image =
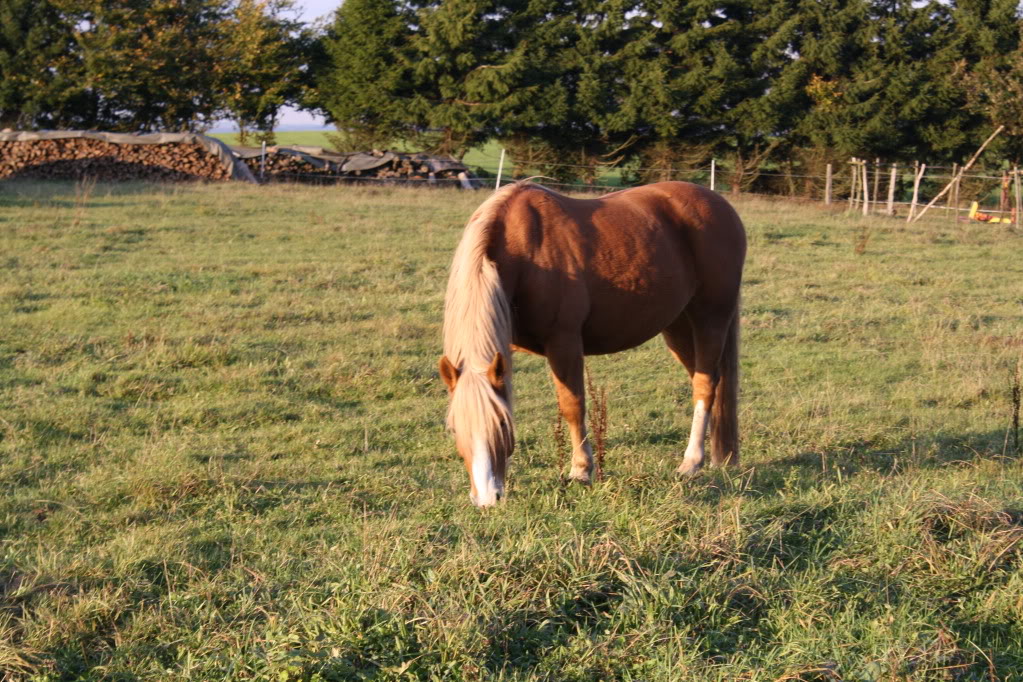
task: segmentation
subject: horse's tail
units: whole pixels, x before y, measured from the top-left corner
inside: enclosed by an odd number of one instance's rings
[[[737,304],[735,313],[728,330],[719,365],[719,378],[713,402],[711,425],[711,460],[716,464],[738,464],[739,460],[738,396],[739,386],[739,312]]]

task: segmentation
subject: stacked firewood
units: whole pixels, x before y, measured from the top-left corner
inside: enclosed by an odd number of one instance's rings
[[[102,181],[135,180],[159,181],[196,180],[229,180],[232,172],[221,160],[200,145],[180,143],[150,144],[119,144],[95,139],[74,137],[59,139],[43,139],[27,141],[0,141],[0,178],[18,177],[42,179],[78,179],[87,177]]]
[[[408,156],[398,156],[386,165],[363,173],[370,176],[380,178],[394,178],[418,180],[428,179],[430,170],[429,166],[416,162]]]
[[[446,180],[457,181],[459,173],[468,170],[458,163],[417,154],[375,151],[362,153],[342,154],[326,150],[306,147],[267,147],[261,177],[260,170],[260,155],[257,150],[249,148],[236,148],[236,152],[256,177],[269,181],[291,181],[316,183],[327,181],[353,182],[382,180],[395,181],[423,181]],[[431,178],[431,162],[442,168],[434,172]]]
[[[267,153],[263,168],[263,177],[283,176],[296,176],[297,180],[304,176],[333,176],[338,174],[329,167],[318,168],[299,156],[281,153]],[[242,159],[249,168],[255,177],[260,178],[261,161],[259,156]]]

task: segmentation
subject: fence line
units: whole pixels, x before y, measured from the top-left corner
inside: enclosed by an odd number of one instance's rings
[[[917,196],[916,202],[926,204],[931,196],[940,193],[934,184],[943,185],[955,180],[955,190],[945,206],[938,208],[947,214],[969,212],[971,208],[960,206],[959,189],[963,182],[998,183],[1013,183],[1015,170],[1007,170],[1001,175],[993,175],[990,170],[964,174],[957,163],[951,167],[884,163],[854,158],[840,166],[852,165],[859,169],[851,184],[849,176],[839,172],[831,172],[833,164],[827,164],[829,173],[825,175],[754,169],[739,171],[711,160],[711,165],[692,168],[664,167],[634,167],[590,166],[562,163],[539,163],[531,166],[552,171],[559,169],[587,169],[603,175],[647,172],[661,175],[666,178],[688,180],[707,185],[715,185],[715,174],[729,184],[730,179],[744,184],[766,179],[770,182],[785,180],[803,183],[811,180],[814,186],[782,188],[775,192],[743,190],[743,194],[784,197],[832,203],[840,197],[849,199],[850,209],[862,206],[865,215],[872,212],[893,214],[896,207],[908,206],[915,213],[914,201],[896,199],[896,187],[903,198],[914,184],[916,169],[925,167],[928,173],[920,179],[924,196]],[[611,184],[596,182],[545,182],[552,186],[583,191],[620,189],[630,183]],[[978,197],[979,203],[990,203],[998,189],[996,184]],[[1001,209],[1008,200],[1006,195],[999,200],[999,209],[983,209],[986,214],[1012,213]],[[880,196],[881,175],[886,176],[888,188],[887,201]],[[873,171],[873,193],[867,182]],[[479,167],[490,172],[484,165]],[[935,170],[952,172],[931,172]]]
[[[639,167],[611,166],[599,164],[593,165],[540,162],[535,164],[522,164],[529,167],[592,169],[602,169],[606,171],[651,172],[692,173],[711,171],[711,165],[693,168],[663,167]],[[758,175],[772,175],[782,177],[816,178],[823,179],[827,176],[778,173],[770,173],[762,170]],[[927,164],[928,169],[953,171],[958,167],[955,163],[951,166],[942,166]],[[712,159],[716,166],[717,170],[728,172],[728,165]],[[973,177],[996,180],[1002,177],[998,176],[968,175],[967,177]],[[481,156],[496,162],[498,157],[480,152]],[[893,162],[883,162],[878,167],[883,168],[890,168]],[[841,165],[848,165],[849,161],[843,161]],[[940,174],[932,177],[946,177]],[[907,169],[912,167],[907,165]],[[947,177],[952,177],[950,173]]]
[[[740,191],[742,195],[770,198],[786,198],[807,201],[849,201],[849,210],[863,206],[864,215],[875,213],[892,215],[895,207],[909,207],[911,215],[916,207],[928,200],[919,196],[912,201],[895,200],[894,185],[900,184],[904,194],[913,183],[917,168],[895,164],[883,164],[859,159],[843,164],[858,167],[851,185],[850,175],[835,171],[829,175],[752,170],[741,172],[740,178],[783,178],[791,180],[813,180],[818,182],[811,195],[795,192]],[[466,182],[454,178],[385,178],[304,173],[278,173],[272,181],[310,181],[321,184],[382,184],[414,186],[466,186]],[[960,205],[958,187],[963,181],[1006,182],[1013,183],[1020,171],[1013,169],[1000,176],[983,173],[961,174],[954,165],[952,174],[939,173],[925,175],[925,181],[931,185],[957,179],[955,191],[940,210],[948,214],[974,213],[969,201],[966,207]],[[713,174],[726,181],[737,172],[712,160],[711,165],[692,168],[625,168],[603,167],[604,174],[615,171],[635,173],[644,171],[662,173],[676,179],[689,179],[706,185],[714,182]],[[630,185],[595,182],[560,182],[552,180],[543,184],[568,191],[601,192],[617,191]],[[502,176],[494,184],[493,179],[474,178],[469,181],[475,188],[495,187],[515,181],[509,175],[506,161]],[[888,200],[880,198],[877,187],[881,174],[891,176]],[[990,215],[1013,214],[1019,212],[1000,210],[1006,202],[1015,203],[1011,191],[1010,198],[1003,197],[997,209],[983,208],[982,213]],[[549,169],[565,168],[569,169],[594,168],[577,164],[538,164]],[[875,176],[873,196],[862,177],[869,174],[871,165]],[[840,191],[827,186],[829,179],[839,184]],[[931,171],[932,167],[920,163],[919,168]],[[987,194],[997,191],[995,186]]]
[[[324,184],[349,184],[370,183],[393,184],[461,185],[459,178],[385,178],[366,176],[335,175],[293,172],[289,173],[281,172],[267,178],[268,182],[302,178],[318,181]],[[580,190],[601,189],[616,191],[627,188],[627,185],[615,185],[592,183],[575,183],[544,181],[544,186],[582,189]],[[797,195],[747,191],[741,191],[743,195],[783,198],[793,198],[817,202],[816,198]],[[474,178],[470,181],[481,186],[490,185],[479,178]],[[1001,181],[1002,177],[990,176],[963,176],[997,180]],[[502,178],[502,185],[513,183],[515,179]],[[910,205],[910,201],[894,201],[894,205]],[[827,176],[797,176],[824,179]],[[872,204],[880,204],[885,202],[870,200]],[[935,179],[945,177],[939,175],[930,177]],[[774,174],[779,177],[788,177],[783,174]],[[696,174],[695,170],[688,174]],[[768,174],[760,173],[761,177]]]
[[[640,167],[590,166],[574,164],[545,163],[521,164],[525,167],[532,168],[553,168],[590,169],[601,171],[605,174],[612,172],[652,172],[676,175],[688,175],[709,174],[712,169],[710,165],[693,168],[659,167]],[[801,179],[816,179],[825,181],[828,176],[797,173],[788,173],[769,171],[748,170],[742,172],[743,176],[756,177],[775,177]],[[1003,177],[999,175],[967,174],[962,178],[1002,181]],[[720,175],[727,175],[736,172],[727,166],[716,162],[715,167]],[[928,174],[927,178],[933,180],[945,178],[950,179],[954,177],[954,173],[944,174]],[[899,172],[900,177],[911,173],[912,166],[906,166],[904,171]],[[886,172],[890,170],[891,164],[882,164],[878,167]],[[939,168],[953,170],[954,167],[938,167],[927,165],[928,170]],[[479,167],[489,172],[492,170],[480,165]]]

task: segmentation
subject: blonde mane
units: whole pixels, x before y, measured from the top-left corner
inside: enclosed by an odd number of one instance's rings
[[[513,439],[511,397],[511,317],[509,304],[502,287],[496,265],[487,256],[487,249],[491,236],[491,230],[507,200],[526,185],[514,184],[503,187],[486,200],[470,217],[454,256],[445,297],[443,332],[444,354],[459,372],[457,387],[452,395],[447,419],[448,427],[460,438],[484,436],[490,452],[500,444],[509,450]],[[486,373],[497,353],[504,355],[506,399],[502,398],[491,384]]]

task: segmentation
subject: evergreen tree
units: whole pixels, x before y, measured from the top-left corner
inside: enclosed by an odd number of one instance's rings
[[[929,74],[940,97],[941,108],[937,109],[925,133],[924,143],[933,156],[960,162],[974,151],[1000,122],[1012,123],[1012,105],[1003,88],[1012,88],[1012,62],[1021,45],[1020,5],[1014,0],[961,0],[950,4],[950,30],[929,66]],[[1019,140],[1011,133],[997,140],[984,155],[991,160],[1008,156],[1018,157]],[[993,103],[998,98],[1008,107],[987,108],[983,102]],[[990,92],[990,98],[977,91],[976,86]],[[996,73],[1008,76],[1008,81],[1002,81]],[[969,84],[970,76],[975,76],[972,89]]]
[[[1023,165],[1023,40],[1019,46],[1008,54],[987,58],[968,71],[963,64],[959,82],[965,93],[969,109],[986,120],[986,128],[1004,127],[1001,144],[996,148],[1014,165]]]
[[[746,189],[756,181],[760,169],[769,161],[789,151],[782,93],[772,87],[789,59],[788,50],[795,27],[790,3],[771,0],[747,0],[736,2],[725,1],[707,8],[707,18],[701,21],[694,37],[700,41],[709,68],[706,76],[718,94],[714,103],[703,101],[700,105],[709,113],[708,105],[721,112],[717,117],[720,139],[716,146],[730,161],[732,168],[731,184],[734,190]]]
[[[857,154],[903,161],[920,158],[925,146],[923,139],[924,131],[935,115],[935,109],[941,97],[927,71],[938,44],[946,39],[949,28],[947,13],[937,2],[919,6],[911,0],[888,0],[874,3],[869,23],[869,41],[855,66],[847,88],[844,126],[846,137],[858,146]]]
[[[796,8],[794,14],[798,22],[793,35],[790,50],[791,58],[776,77],[773,89],[778,93],[775,100],[784,113],[786,129],[790,131],[790,145],[792,149],[823,157],[859,154],[859,140],[851,136],[855,131],[842,126],[848,115],[848,93],[856,65],[863,60],[871,41],[868,0],[803,0]]]
[[[412,36],[412,15],[407,5],[393,0],[346,0],[336,11],[333,22],[322,39],[323,61],[313,73],[315,87],[305,105],[322,110],[337,127],[341,136],[334,143],[345,152],[386,147],[393,143],[414,136],[416,122],[409,109],[414,93],[409,43]]]
[[[59,125],[68,120],[62,114],[66,108],[77,107],[81,74],[81,65],[74,52],[74,42],[70,25],[55,5],[47,0],[0,0],[0,128],[29,129],[41,125]]]
[[[537,164],[535,170],[564,180],[579,179],[590,182],[595,180],[598,166],[616,163],[634,152],[646,125],[642,119],[640,98],[630,96],[643,87],[630,78],[647,47],[642,35],[645,19],[639,15],[639,3],[628,0],[583,0],[577,3],[558,3],[558,12],[538,26],[526,26],[529,44],[537,48],[530,74],[533,84],[545,96],[535,99],[548,110],[539,109],[519,118],[514,129],[503,128],[504,138],[520,156],[524,147],[550,159],[549,164]]]
[[[461,156],[467,149],[496,135],[513,136],[524,130],[563,124],[564,90],[558,79],[560,75],[555,54],[563,34],[564,21],[556,18],[552,11],[560,8],[553,2],[451,0],[421,7],[417,13],[417,28],[410,42],[413,71],[416,92],[410,106],[420,125],[436,133],[431,145],[436,150]]]

